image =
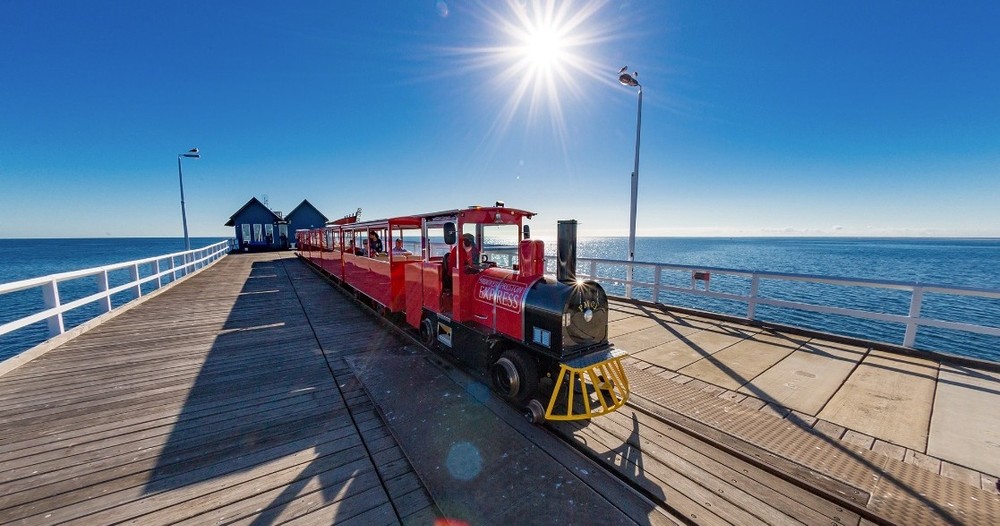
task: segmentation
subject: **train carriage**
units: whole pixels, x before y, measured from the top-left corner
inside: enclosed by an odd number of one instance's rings
[[[299,255],[340,282],[379,311],[406,323],[419,332],[424,343],[487,378],[492,387],[510,402],[525,408],[531,421],[586,419],[616,410],[626,402],[630,388],[620,360],[627,354],[607,342],[608,300],[599,283],[576,278],[576,221],[559,221],[557,276],[545,276],[544,243],[533,239],[525,222],[536,214],[499,205],[491,207],[476,207],[327,227],[301,234]],[[334,242],[323,243],[331,235]]]

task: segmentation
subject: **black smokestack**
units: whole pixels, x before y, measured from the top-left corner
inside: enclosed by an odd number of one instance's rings
[[[558,227],[557,234],[557,280],[561,282],[575,282],[576,278],[577,220],[561,220],[557,222]]]

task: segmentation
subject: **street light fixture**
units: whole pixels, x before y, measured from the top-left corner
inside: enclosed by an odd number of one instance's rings
[[[625,86],[638,88],[638,101],[634,169],[631,176],[630,232],[629,230],[628,262],[625,294],[627,298],[632,298],[632,283],[633,279],[635,242],[639,167],[640,136],[641,124],[642,92],[642,87],[637,80],[637,72],[627,73],[628,66],[623,66],[619,72],[619,82]]]
[[[184,153],[178,154],[177,158],[178,162],[178,169],[180,188],[181,205],[183,228],[185,247],[185,251],[190,251],[191,248],[186,218],[182,171],[181,160],[183,157],[190,158],[199,159],[200,156],[198,148],[194,148]]]

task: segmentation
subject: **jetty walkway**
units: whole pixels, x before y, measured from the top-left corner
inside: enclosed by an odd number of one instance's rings
[[[655,306],[618,301],[612,303],[611,336],[616,345],[633,353],[628,364],[634,404],[592,422],[551,425],[552,433],[528,424],[480,384],[420,348],[329,285],[290,254],[233,255],[152,295],[97,327],[0,376],[0,523],[161,524],[431,524],[441,516],[471,523],[768,524],[995,524],[1000,516],[1000,499],[996,487],[1000,380],[996,372],[662,310]]]

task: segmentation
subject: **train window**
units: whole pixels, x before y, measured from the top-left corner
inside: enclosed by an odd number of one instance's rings
[[[485,224],[481,226],[482,238],[479,242],[481,247],[481,254],[486,255],[488,261],[494,262],[498,267],[511,268],[518,263],[517,259],[519,235],[518,226],[514,224],[499,225],[491,224]]]
[[[396,227],[391,233],[391,240],[384,241],[387,251],[391,251],[395,255],[420,255],[421,243],[420,230],[415,228],[409,228],[405,229]]]
[[[368,239],[370,248],[369,255],[370,257],[374,257],[383,255],[387,255],[387,251],[389,247],[386,246],[388,237],[386,230],[383,226],[382,228],[372,228],[369,230]]]
[[[367,255],[368,247],[367,230],[359,230],[352,233],[354,242],[354,253],[358,255]]]
[[[444,231],[442,227],[427,227],[427,237],[426,241],[429,252],[427,257],[432,259],[435,258],[440,258],[450,250],[450,246],[445,243],[444,238]]]

